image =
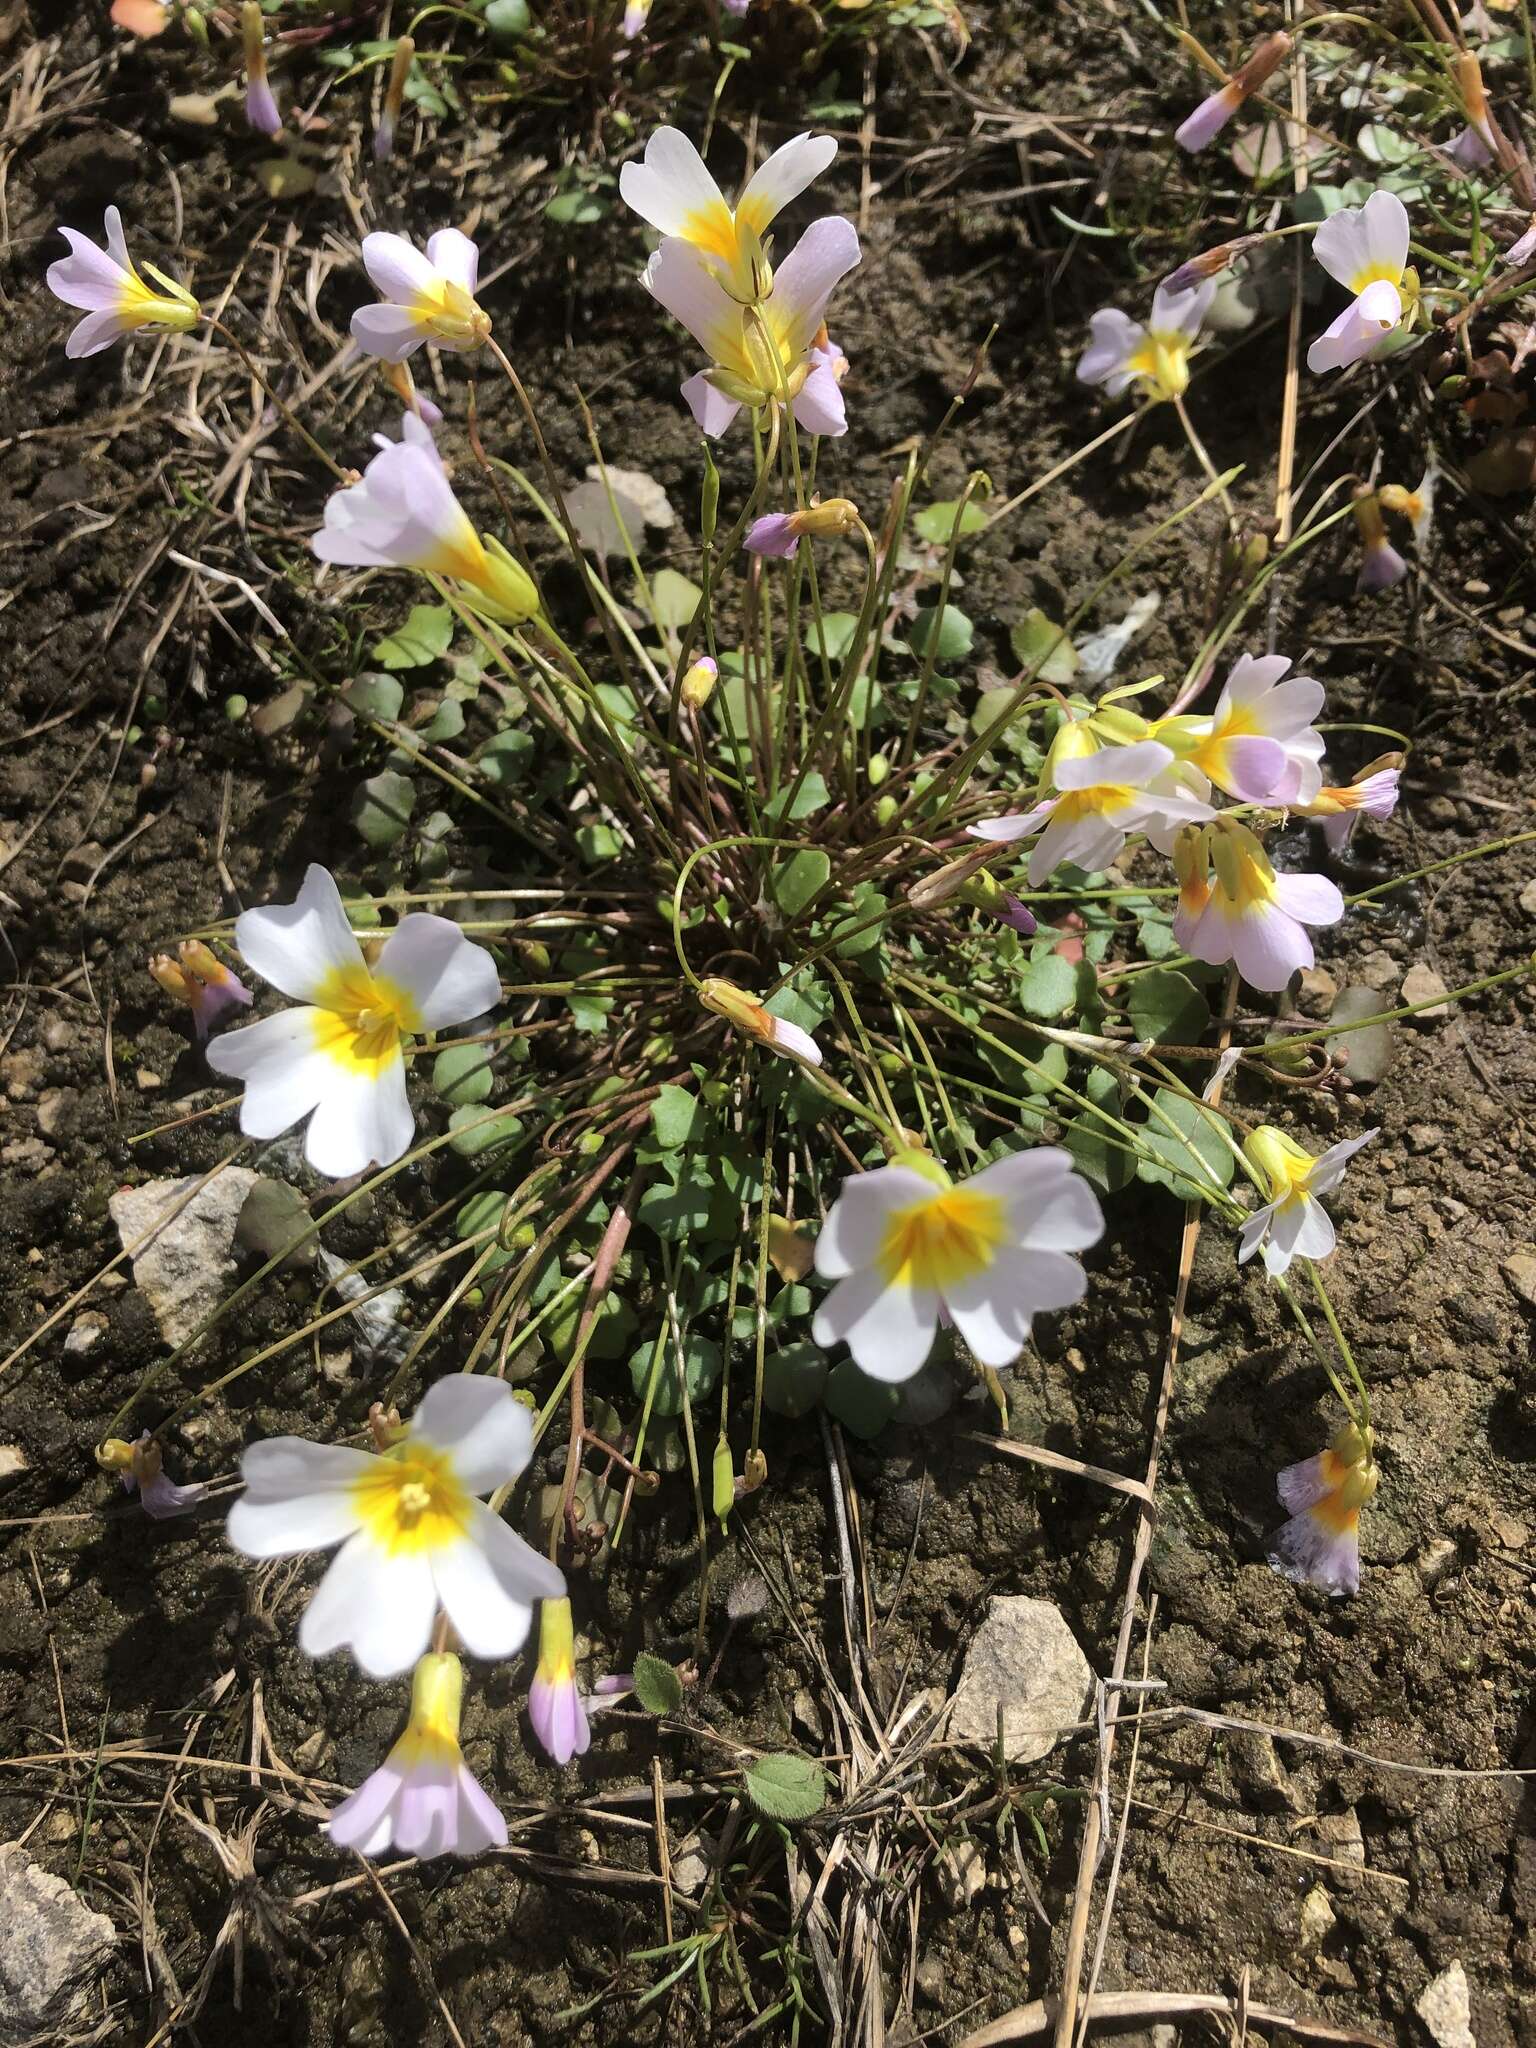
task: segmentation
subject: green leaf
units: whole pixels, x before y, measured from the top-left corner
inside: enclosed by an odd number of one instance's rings
[[[700,586],[672,569],[662,568],[651,580],[651,593],[657,622],[664,629],[679,630],[691,622],[702,596]]]
[[[1149,1121],[1140,1131],[1144,1146],[1153,1156],[1139,1160],[1136,1173],[1143,1182],[1168,1185],[1179,1200],[1207,1199],[1213,1182],[1222,1189],[1230,1184],[1235,1170],[1233,1156],[1221,1133],[1223,1120],[1201,1103],[1167,1089],[1160,1089],[1152,1100],[1175,1125],[1177,1136],[1159,1119]]]
[[[635,1695],[643,1708],[658,1719],[677,1713],[683,1701],[683,1687],[676,1669],[664,1660],[648,1652],[639,1652],[634,1657],[631,1668]]]
[[[515,38],[526,34],[530,26],[531,17],[527,0],[491,0],[484,13],[484,21],[496,37]]]
[[[588,865],[596,866],[616,858],[623,850],[624,841],[618,830],[610,824],[601,822],[579,827],[574,835],[581,857]]]
[[[819,659],[823,645],[829,661],[840,661],[851,645],[858,621],[855,614],[841,610],[822,613],[819,630],[814,615],[806,621],[803,642],[807,655],[813,659]]]
[[[1417,144],[1382,123],[1369,123],[1360,129],[1355,139],[1355,148],[1370,162],[1385,166],[1400,165],[1423,154]]]
[[[791,918],[797,916],[830,879],[831,865],[829,854],[819,848],[804,848],[775,869],[774,894],[781,909]]]
[[[495,786],[505,786],[519,779],[528,760],[534,750],[533,737],[525,731],[510,728],[496,734],[488,741],[478,757],[478,765],[483,775]]]
[[[880,946],[885,935],[885,925],[882,915],[888,907],[886,897],[870,883],[860,883],[852,892],[852,911],[833,927],[833,936],[837,938],[836,950],[840,957],[857,958],[873,951]]]
[[[1017,984],[1020,1004],[1027,1014],[1043,1021],[1059,1018],[1073,1006],[1077,992],[1077,966],[1053,951],[1035,955],[1025,966]]]
[[[461,1157],[473,1158],[513,1142],[523,1134],[523,1119],[507,1111],[493,1113],[478,1105],[467,1104],[453,1110],[449,1118],[450,1148]]]
[[[1116,1144],[1117,1133],[1100,1118],[1082,1110],[1066,1128],[1063,1141],[1079,1172],[1105,1193],[1118,1192],[1131,1182],[1138,1164],[1125,1139]],[[1089,1072],[1083,1092],[1093,1102],[1115,1115],[1120,1115],[1120,1088],[1113,1074],[1097,1066]]]
[[[683,1362],[690,1406],[696,1406],[718,1384],[723,1360],[718,1344],[690,1332],[684,1343]],[[682,1413],[683,1405],[675,1349],[670,1339],[663,1347],[656,1373],[655,1393],[651,1413],[657,1417],[674,1417]],[[643,1398],[651,1376],[655,1347],[650,1341],[634,1352],[630,1360],[631,1379],[637,1397]]]
[[[800,1342],[765,1355],[763,1377],[763,1400],[769,1411],[789,1419],[799,1419],[810,1412],[822,1400],[828,1375],[828,1362],[821,1348],[810,1342]]]
[[[1209,1010],[1204,996],[1184,974],[1171,970],[1157,969],[1134,977],[1128,1008],[1136,1039],[1160,1044],[1197,1045],[1209,1022]]]
[[[851,1358],[833,1368],[827,1378],[823,1397],[827,1410],[846,1429],[863,1440],[873,1440],[893,1417],[899,1404],[897,1386],[875,1380],[860,1371]]]
[[[934,545],[947,546],[953,533],[960,500],[937,501],[917,513],[912,520],[913,527],[922,539]],[[966,503],[960,522],[960,534],[965,535],[982,530],[987,526],[987,513],[973,500]]]
[[[544,210],[546,217],[559,224],[572,225],[587,225],[601,220],[608,209],[605,203],[586,190],[578,188],[558,194],[547,203]]]
[[[1034,670],[1037,679],[1056,685],[1063,685],[1071,681],[1079,665],[1077,654],[1069,638],[1064,636],[1060,627],[1038,608],[1031,608],[1010,631],[1010,644],[1014,657],[1024,669]]]
[[[785,807],[790,797],[792,785],[788,786],[763,806],[763,815],[778,823],[800,821],[825,807],[830,800],[830,794],[825,779],[819,771],[814,770],[806,774],[794,796],[793,807],[785,817]]]
[[[398,719],[403,700],[403,687],[393,676],[375,672],[365,672],[350,680],[341,693],[342,701],[356,713],[388,723]]]
[[[454,632],[454,615],[447,606],[419,604],[412,608],[403,626],[377,643],[373,651],[375,659],[387,670],[408,669],[421,666],[439,658],[446,652]]]
[[[362,783],[354,795],[349,815],[354,827],[368,844],[375,849],[385,849],[395,844],[405,833],[414,807],[416,794],[413,784],[402,775],[386,770]]]
[[[664,1150],[676,1150],[685,1146],[693,1139],[705,1120],[703,1106],[695,1095],[680,1086],[667,1084],[662,1086],[656,1099],[651,1106],[651,1120],[657,1141]]]
[[[767,1818],[788,1822],[808,1820],[821,1811],[828,1799],[828,1780],[820,1764],[810,1758],[784,1753],[762,1756],[743,1770],[743,1787],[752,1805]]]
[[[492,1091],[493,1077],[491,1062],[493,1049],[488,1045],[464,1045],[446,1048],[437,1055],[433,1065],[432,1084],[436,1092],[453,1105],[476,1105],[487,1101]]]
[[[910,634],[910,643],[915,654],[925,661],[932,645],[935,661],[944,667],[963,659],[970,652],[974,638],[974,627],[969,617],[955,606],[946,605],[941,608],[920,609],[913,622]]]
[[[451,696],[445,696],[437,705],[430,719],[421,729],[421,736],[427,743],[437,743],[457,737],[463,732],[465,723],[462,702]]]

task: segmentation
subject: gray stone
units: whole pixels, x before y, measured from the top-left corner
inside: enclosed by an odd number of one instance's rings
[[[75,1319],[64,1341],[63,1350],[69,1357],[83,1357],[93,1352],[105,1337],[109,1326],[107,1317],[99,1311],[87,1310]]]
[[[1501,1270],[1509,1285],[1526,1306],[1536,1309],[1536,1248],[1523,1245],[1502,1262]]]
[[[1329,1879],[1345,1891],[1357,1891],[1364,1882],[1365,1846],[1356,1810],[1352,1807],[1338,1814],[1319,1816],[1316,1829],[1321,1852],[1337,1866],[1329,1871]]]
[[[309,1209],[297,1191],[285,1182],[263,1177],[252,1186],[240,1210],[234,1240],[239,1249],[254,1255],[263,1264],[281,1252],[288,1252],[275,1271],[280,1272],[294,1271],[314,1264],[317,1247],[313,1235],[297,1243],[313,1227]]]
[[[1458,1958],[1428,1984],[1416,2003],[1415,2008],[1438,2048],[1476,2048],[1475,2036],[1472,2030],[1468,1980],[1462,1963]]]
[[[28,1462],[24,1453],[18,1445],[0,1445],[0,1483],[13,1479],[28,1468]]]
[[[1433,1019],[1449,1014],[1450,1004],[1442,999],[1449,993],[1444,979],[1434,968],[1423,962],[1418,962],[1409,970],[1402,983],[1400,994],[1402,1003],[1408,1005],[1426,1003],[1430,1006],[1418,1012],[1419,1019]]]
[[[1533,880],[1523,888],[1518,899],[1519,906],[1523,912],[1529,916],[1536,917],[1536,880]]]
[[[1383,1079],[1392,1061],[1394,1046],[1394,1025],[1383,1023],[1343,1032],[1327,1041],[1333,1052],[1347,1054],[1346,1075],[1356,1086],[1373,1087]],[[1346,1026],[1376,1015],[1392,1005],[1375,991],[1366,987],[1351,986],[1341,991],[1332,1008],[1329,1023]]]
[[[1301,1946],[1305,1951],[1319,1946],[1326,1938],[1336,1923],[1336,1917],[1326,1893],[1321,1886],[1313,1886],[1302,1899],[1299,1916],[1299,1937]]]
[[[170,1212],[197,1182],[195,1178],[155,1181],[121,1191],[110,1198],[109,1209],[124,1249],[153,1233],[132,1256],[134,1280],[147,1297],[166,1340],[174,1346],[186,1340],[219,1307],[234,1277],[232,1249],[238,1215],[258,1175],[249,1168],[225,1167],[174,1216]]]
[[[1013,1761],[1028,1762],[1047,1755],[1064,1729],[1084,1719],[1093,1685],[1093,1672],[1058,1609],[1051,1603],[1025,1596],[995,1597],[966,1655],[948,1728],[952,1737],[992,1747],[997,1739],[998,1708],[1001,1703],[1005,1753]]]
[[[105,1967],[117,1941],[113,1924],[106,1916],[90,1911],[66,1882],[35,1863],[19,1843],[0,1845],[0,2048],[8,2048],[43,2037],[57,2038],[85,2020],[92,1985]]]

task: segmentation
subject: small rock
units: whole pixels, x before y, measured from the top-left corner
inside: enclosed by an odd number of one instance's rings
[[[1471,2025],[1469,1989],[1464,1966],[1458,1958],[1428,1984],[1414,2006],[1438,2048],[1477,2048]]]
[[[1311,1888],[1302,1900],[1299,1917],[1300,1946],[1305,1950],[1317,1947],[1324,1941],[1336,1923],[1336,1917],[1325,1891],[1320,1885]]]
[[[0,1162],[26,1173],[38,1173],[56,1156],[53,1150],[35,1135],[13,1140],[0,1149]]]
[[[939,1363],[930,1363],[898,1386],[899,1404],[895,1420],[903,1427],[920,1429],[929,1427],[950,1411],[955,1399],[954,1383],[947,1369]]]
[[[1520,909],[1529,916],[1536,917],[1536,879],[1532,879],[1521,892],[1518,901]]]
[[[1457,1545],[1451,1538],[1439,1537],[1426,1544],[1416,1560],[1416,1567],[1422,1582],[1429,1589],[1433,1589],[1448,1576],[1457,1559]]]
[[[717,1845],[714,1837],[701,1833],[689,1838],[671,1857],[670,1864],[673,1889],[689,1897],[701,1896],[710,1875]]]
[[[941,1892],[950,1911],[957,1913],[967,1908],[986,1885],[986,1866],[984,1853],[979,1845],[973,1841],[963,1840],[945,1847],[938,1860],[937,1873]]]
[[[66,877],[86,881],[106,862],[107,850],[96,841],[84,841],[70,849],[63,858],[59,872]]]
[[[73,1113],[79,1098],[78,1091],[72,1088],[52,1088],[44,1091],[39,1100],[36,1113],[38,1129],[46,1138],[55,1136],[73,1123]]]
[[[1332,1869],[1329,1874],[1331,1880],[1345,1891],[1358,1890],[1364,1880],[1362,1874],[1365,1863],[1365,1846],[1356,1811],[1352,1807],[1339,1814],[1320,1816],[1315,1827],[1322,1852],[1337,1864],[1356,1866],[1351,1869]]]
[[[22,1450],[16,1445],[0,1445],[0,1484],[5,1483],[27,1469],[27,1460]]]
[[[56,1014],[47,1019],[42,1028],[41,1035],[45,1049],[59,1054],[69,1049],[74,1041],[75,1033],[73,1028],[62,1015]]]
[[[96,1349],[106,1335],[109,1327],[107,1317],[98,1311],[84,1311],[73,1323],[64,1341],[63,1348],[66,1355],[73,1357],[87,1356]]]
[[[935,2007],[944,2005],[949,1978],[949,1973],[941,1957],[932,1950],[928,1950],[919,1958],[914,1975],[914,1984],[920,1998]]]
[[[1501,1263],[1501,1271],[1516,1295],[1529,1307],[1536,1309],[1536,1248],[1522,1246]]]
[[[111,1920],[86,1908],[68,1883],[44,1870],[15,1842],[0,1846],[0,2048],[9,2048],[45,2035],[57,2040],[85,2022],[93,1983],[105,1967],[117,1942]]]
[[[1347,1055],[1346,1075],[1355,1086],[1374,1087],[1384,1078],[1393,1057],[1394,1026],[1385,1022],[1342,1032],[1327,1042],[1336,1051]],[[1378,1015],[1383,1007],[1382,998],[1374,991],[1365,987],[1349,986],[1341,991],[1330,1012],[1330,1022],[1336,1025],[1351,1025],[1362,1019]]]
[[[796,1691],[791,1704],[791,1721],[793,1726],[814,1743],[819,1745],[825,1736],[822,1721],[815,1699],[807,1688],[801,1687]]]
[[[1430,1005],[1418,1013],[1422,1019],[1432,1019],[1449,1014],[1449,1003],[1443,1000],[1448,992],[1444,979],[1434,968],[1423,962],[1417,962],[1407,973],[1401,986],[1401,1001],[1408,1005],[1424,1003]]]
[[[1378,948],[1367,954],[1359,963],[1358,970],[1360,981],[1368,988],[1379,993],[1383,993],[1397,986],[1402,971],[1399,964],[1390,953]]]
[[[1517,1551],[1523,1549],[1529,1541],[1529,1532],[1526,1525],[1513,1516],[1497,1510],[1489,1515],[1490,1526],[1501,1544],[1508,1549]]]
[[[1442,1127],[1428,1123],[1420,1123],[1409,1126],[1407,1133],[1409,1149],[1416,1153],[1426,1153],[1439,1149],[1443,1142],[1444,1134]]]
[[[312,1228],[312,1218],[302,1196],[285,1182],[263,1177],[251,1188],[240,1211],[234,1236],[237,1248],[257,1255],[262,1263],[285,1251],[286,1255],[274,1271],[285,1272],[299,1270],[314,1263],[317,1248],[313,1234],[303,1243],[294,1242]]]
[[[1408,1210],[1416,1206],[1419,1198],[1419,1191],[1412,1187],[1399,1185],[1390,1190],[1389,1207],[1396,1212]]]
[[[196,1184],[195,1179],[162,1180],[119,1191],[109,1201],[109,1210],[125,1249],[152,1233],[131,1258],[135,1283],[145,1292],[165,1338],[174,1346],[189,1337],[219,1306],[233,1277],[232,1246],[239,1213],[258,1175],[249,1168],[225,1167],[174,1216],[170,1213]]]
[[[1244,1733],[1234,1736],[1230,1754],[1234,1776],[1245,1795],[1267,1812],[1296,1811],[1297,1800],[1271,1737],[1262,1734]]]
[[[1303,1005],[1311,1006],[1318,1014],[1325,1014],[1338,992],[1339,985],[1335,977],[1325,968],[1315,966],[1301,971],[1298,994]]]
[[[1005,1753],[1013,1761],[1029,1762],[1047,1755],[1059,1739],[1061,1730],[1083,1720],[1093,1685],[1093,1672],[1058,1609],[1049,1602],[1024,1596],[995,1597],[965,1656],[950,1723],[951,1736],[991,1748],[997,1741],[998,1709],[1001,1704]]]
[[[136,1086],[143,1092],[155,1092],[164,1086],[163,1078],[155,1071],[146,1067],[138,1067],[135,1073]]]
[[[46,1072],[46,1065],[41,1051],[35,1047],[27,1047],[0,1057],[0,1086],[12,1101],[28,1100],[33,1097]]]

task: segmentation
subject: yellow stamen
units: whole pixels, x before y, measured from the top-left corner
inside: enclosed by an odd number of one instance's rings
[[[400,1036],[418,1033],[423,1027],[419,1010],[410,994],[386,976],[373,975],[365,968],[335,968],[323,979],[314,997],[319,1014],[314,1023],[315,1047],[350,1071],[376,1076],[399,1057]]]
[[[450,1455],[407,1438],[400,1446],[371,1462],[367,1471],[353,1483],[352,1491],[360,1522],[373,1541],[390,1555],[431,1553],[457,1543],[466,1531],[474,1502],[457,1477]]]
[[[1005,1241],[1006,1213],[1003,1199],[964,1188],[953,1188],[894,1211],[887,1222],[876,1262],[887,1284],[944,1293],[991,1268]]]

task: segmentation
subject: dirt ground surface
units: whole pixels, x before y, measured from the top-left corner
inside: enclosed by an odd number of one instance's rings
[[[359,227],[478,218],[491,309],[566,476],[589,461],[575,390],[594,407],[609,460],[645,468],[684,506],[697,490],[696,436],[676,397],[680,349],[638,291],[639,234],[619,209],[579,232],[546,221],[552,128],[466,129],[453,145],[274,206],[252,178],[259,143],[170,118],[194,60],[37,7],[4,53],[14,90],[25,45],[42,54],[7,143],[0,495],[6,658],[0,690],[0,1282],[10,1343],[57,1317],[1,1382],[0,1832],[69,1880],[120,1936],[92,2017],[99,2039],[232,2041],[343,2044],[725,2041],[748,2037],[753,2010],[726,1974],[642,2005],[665,1936],[651,1823],[657,1759],[674,1857],[723,1819],[700,1742],[622,1709],[597,1722],[591,1755],[562,1775],[527,1743],[521,1670],[496,1666],[475,1690],[465,1747],[513,1817],[506,1855],[371,1881],[318,1831],[315,1810],[370,1771],[399,1729],[401,1692],[299,1654],[293,1628],[312,1561],[258,1582],[224,1544],[220,1509],[152,1524],[96,1469],[91,1450],[165,1346],[150,1306],[121,1269],[73,1300],[120,1248],[107,1203],[120,1185],[209,1169],[234,1137],[225,1097],[144,970],[153,947],[245,905],[287,896],[307,859],[366,889],[372,870],[343,814],[358,772],[303,727],[263,740],[220,707],[274,693],[245,639],[252,615],[167,558],[186,549],[237,574],[297,559],[327,486],[237,384],[199,411],[197,347],[64,361],[65,315],[40,287],[58,219],[91,228],[110,200],[157,243],[260,306],[286,242],[335,255],[304,331],[305,259],[287,266],[282,315],[324,386],[332,446],[385,424],[378,386],[338,366]],[[1536,2041],[1536,1865],[1529,1804],[1536,1531],[1531,987],[1518,979],[1397,1027],[1379,1081],[1282,1104],[1317,1141],[1380,1125],[1337,1200],[1333,1295],[1377,1399],[1383,1485],[1363,1522],[1360,1596],[1335,1603],[1269,1570],[1276,1467],[1311,1454],[1335,1425],[1326,1385],[1265,1285],[1214,1226],[1200,1235],[1166,1436],[1134,1667],[1160,1679],[1134,1752],[1123,1730],[1113,1779],[1118,1877],[1099,1990],[1218,1993],[1387,2040],[1425,2040],[1415,2002],[1460,1962],[1478,2048]],[[840,303],[853,433],[823,454],[822,485],[880,505],[902,445],[933,428],[994,322],[996,343],[936,466],[938,496],[983,467],[1006,496],[1082,444],[1107,416],[1071,375],[1091,311],[1215,236],[1201,182],[1169,157],[1187,84],[1131,9],[973,9],[974,52],[951,74],[942,41],[882,51],[867,125],[847,121],[828,199],[858,218],[866,255]],[[696,1715],[723,1739],[814,1748],[832,1741],[819,1659],[847,1674],[832,1492],[846,1457],[875,1624],[867,1684],[891,1701],[949,1689],[991,1595],[1029,1593],[1058,1604],[1096,1672],[1110,1670],[1138,1507],[1122,1495],[989,1452],[993,1413],[968,1392],[938,1422],[834,1446],[814,1417],[769,1428],[770,1486],[736,1519],[721,1575],[765,1567],[795,1606],[743,1623]],[[1359,887],[1531,829],[1536,646],[1529,503],[1451,490],[1423,572],[1377,601],[1356,600],[1347,524],[1283,581],[1267,632],[1329,688],[1330,715],[1402,730],[1413,742],[1402,809],[1337,872]],[[1040,1808],[1047,1841],[976,1823],[985,1879],[973,1889],[938,1855],[992,1767],[934,1743],[909,1789],[930,1816],[867,1888],[889,2042],[949,2041],[1059,1987],[1097,1741],[1089,1727],[1018,1779],[1060,1793]],[[1017,1438],[1140,1479],[1168,1343],[1183,1216],[1159,1189],[1117,1195],[1083,1306],[1047,1321],[1008,1385]],[[967,555],[965,604],[989,644],[1030,603],[1059,616],[1190,483],[1178,430],[1154,415]],[[1394,1003],[1409,971],[1427,965],[1452,989],[1518,965],[1536,950],[1536,845],[1407,882],[1323,935],[1305,1010],[1326,1016],[1329,978]],[[373,1391],[346,1358],[343,1324],[193,1407],[170,1435],[177,1476],[228,1479],[256,1435],[353,1433]],[[686,1647],[697,1607],[687,1489],[666,1489],[577,1607],[596,1672]],[[1284,321],[1232,337],[1192,393],[1193,417],[1255,511],[1272,496]],[[315,1311],[319,1282],[309,1269],[263,1287],[145,1398],[149,1423]],[[1177,672],[1202,624],[1209,521],[1156,545],[1131,580],[1164,600],[1135,660]],[[766,57],[726,94],[713,153],[724,167],[806,124]],[[325,1230],[331,1252],[359,1258],[463,1180],[446,1153]],[[1350,464],[1416,477],[1428,419],[1423,388],[1402,379],[1353,431]],[[1360,397],[1303,384],[1299,474],[1351,420]],[[1129,245],[1074,233],[1105,193],[1143,228]],[[525,462],[518,421],[487,385],[483,431]],[[727,498],[749,477],[744,437],[719,453]],[[452,1318],[425,1365],[444,1370],[469,1325]],[[248,1847],[232,1876],[197,1821]],[[743,1933],[756,1997],[782,1983]],[[1188,2019],[1175,2039],[1226,2039],[1222,2022]],[[306,632],[304,589],[288,581],[286,626]],[[309,1196],[320,1186],[281,1146],[278,1165]],[[442,1298],[431,1281],[411,1291],[416,1323]],[[493,840],[479,840],[486,875],[510,872]],[[104,1743],[145,1752],[96,1767]]]

